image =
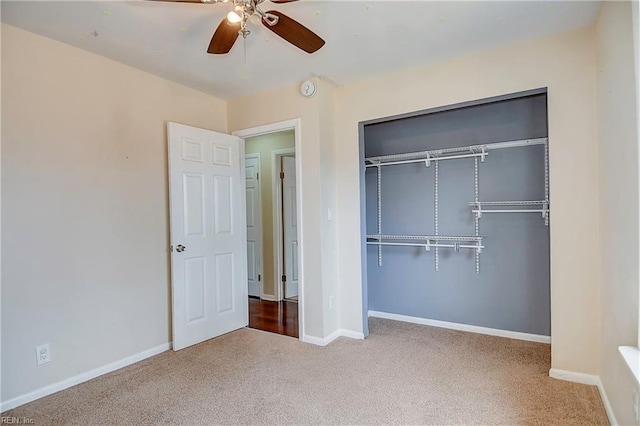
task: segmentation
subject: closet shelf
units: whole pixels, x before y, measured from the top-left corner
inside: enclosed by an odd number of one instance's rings
[[[460,249],[473,249],[479,252],[484,248],[481,236],[453,236],[431,235],[412,235],[390,234],[367,234],[367,244],[381,246],[385,245],[390,246],[408,246],[423,247],[427,252],[432,248],[451,248],[457,251]],[[441,243],[441,241],[447,242],[449,243]]]
[[[370,157],[365,158],[365,167],[376,167],[401,164],[424,162],[428,168],[431,161],[436,161],[452,159],[468,158],[479,157],[482,162],[490,150],[527,146],[538,145],[546,145],[548,138],[537,138],[535,139],[527,139],[503,142],[499,142],[480,145],[414,152]]]
[[[478,205],[483,206],[518,206],[537,205],[541,205],[548,204],[548,201],[543,200],[527,201],[521,201],[486,201],[470,202],[469,205],[474,206]]]
[[[483,213],[536,213],[541,214],[546,223],[548,224],[549,209],[549,200],[531,200],[527,201],[523,200],[524,201],[479,201],[469,202],[469,205],[475,208],[471,210],[476,216],[477,218],[481,218]],[[528,206],[542,206],[542,208],[525,209],[521,208],[511,209],[494,209],[496,208],[483,209],[483,207],[525,207]]]

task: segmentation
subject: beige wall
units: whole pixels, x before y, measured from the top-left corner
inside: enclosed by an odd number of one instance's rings
[[[7,25],[2,25],[2,254],[2,397],[3,401],[169,342],[170,336],[170,289],[169,285],[166,121],[172,121],[227,132],[226,105],[223,101],[104,58]],[[37,367],[35,363],[35,346],[50,342],[53,362]]]
[[[640,3],[637,1],[632,1],[632,13],[633,17],[632,20],[633,32],[634,54],[636,85],[636,122],[638,145],[640,148]],[[640,346],[640,325],[639,323],[638,332],[638,346]],[[640,288],[639,290],[639,307],[640,305]],[[639,153],[639,164],[640,162],[640,151]],[[638,266],[640,269],[640,261]]]
[[[303,251],[300,264],[303,287],[303,302],[304,328],[302,337],[322,338],[335,330],[337,325],[335,309],[332,316],[328,314],[332,285],[335,286],[335,270],[331,268],[336,251],[329,230],[334,227],[334,222],[329,223],[326,209],[333,206],[332,191],[335,186],[335,181],[331,175],[333,157],[330,153],[333,146],[330,129],[332,125],[332,117],[326,112],[330,107],[332,87],[323,81],[315,78],[319,93],[310,98],[303,97],[300,93],[298,84],[292,84],[249,97],[228,101],[228,126],[231,131],[236,131],[273,123],[299,118],[301,123],[301,147],[295,152],[299,162],[303,165],[297,183],[301,189],[301,198],[300,202],[302,213],[299,230],[302,235]]]
[[[601,280],[602,328],[602,356],[601,379],[618,422],[625,425],[637,424],[634,418],[632,400],[634,381],[618,351],[618,345],[637,346],[638,326],[639,245],[638,208],[639,198],[638,177],[638,147],[633,35],[630,2],[605,2],[602,6],[596,25],[597,80],[598,112],[600,219],[602,262]]]
[[[542,87],[548,87],[551,201],[551,262],[552,368],[598,375],[600,367],[600,317],[598,271],[598,210],[593,208],[597,199],[597,146],[595,122],[595,64],[592,29],[584,29],[473,54],[424,67],[382,76],[338,89],[335,103],[336,141],[337,201],[336,205],[340,323],[342,328],[358,331],[362,330],[361,309],[361,250],[359,186],[358,122],[404,113]]]
[[[339,318],[340,300],[338,296],[340,284],[337,278],[338,252],[337,247],[339,243],[338,233],[336,225],[336,190],[342,183],[337,179],[336,158],[341,155],[340,144],[335,138],[335,118],[334,113],[336,106],[335,90],[332,86],[324,82],[320,82],[320,92],[316,95],[318,99],[318,112],[320,119],[319,137],[320,141],[320,161],[321,173],[320,177],[322,186],[320,213],[321,217],[322,253],[322,267],[324,279],[322,285],[322,306],[324,330],[325,337],[332,333],[340,328]],[[334,306],[331,308],[331,299],[333,299]]]
[[[295,147],[295,137],[293,131],[286,131],[276,133],[253,137],[245,140],[245,150],[246,154],[251,154],[260,153],[260,158],[261,178],[260,182],[261,190],[262,230],[263,269],[262,273],[263,283],[263,291],[266,295],[275,296],[275,288],[274,284],[275,274],[275,265],[276,259],[274,251],[273,192],[272,151]]]

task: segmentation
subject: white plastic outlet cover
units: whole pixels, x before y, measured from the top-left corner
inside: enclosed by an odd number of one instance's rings
[[[47,363],[51,361],[51,356],[49,343],[44,345],[41,345],[36,347],[36,359],[37,365],[41,365],[45,363]]]

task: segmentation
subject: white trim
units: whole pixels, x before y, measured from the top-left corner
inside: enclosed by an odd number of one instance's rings
[[[254,137],[278,132],[283,131],[295,129],[297,131],[300,126],[300,119],[298,118],[288,120],[259,126],[251,128],[238,130],[231,133],[231,134],[239,137],[245,139],[250,137]]]
[[[597,381],[596,385],[603,403],[609,422],[611,426],[617,426],[618,424],[617,420],[615,416],[614,412],[603,385],[601,381],[599,376],[595,376],[597,377]]]
[[[550,344],[552,340],[550,336],[539,335],[491,328],[450,322],[429,319],[390,313],[368,310],[368,316],[412,323],[450,329],[462,331],[508,338]]]
[[[231,133],[234,135],[244,139],[271,133],[289,130],[294,130],[295,139],[296,165],[296,175],[297,183],[296,187],[297,207],[297,215],[299,226],[297,227],[299,247],[299,271],[300,277],[298,291],[299,295],[298,312],[299,332],[300,340],[305,341],[305,324],[304,307],[305,303],[304,290],[305,277],[304,264],[304,235],[303,230],[304,226],[302,186],[304,177],[302,173],[302,168],[303,160],[301,142],[301,118],[297,118],[289,120],[240,130]]]
[[[344,329],[338,329],[333,332],[327,336],[323,338],[312,336],[303,336],[302,341],[306,343],[314,344],[320,346],[325,346],[329,344],[335,340],[340,337],[345,337],[353,339],[364,340],[364,334],[362,333]]]
[[[549,371],[549,376],[556,379],[589,385],[597,385],[599,378],[598,376],[594,375],[564,370],[552,368]]]
[[[325,346],[326,344],[324,339],[322,338],[317,337],[308,335],[302,335],[300,339],[302,342],[316,345],[321,346]]]
[[[581,373],[558,369],[551,368],[548,375],[552,378],[567,381],[588,385],[596,386],[602,401],[609,421],[612,426],[617,426],[618,424],[613,409],[607,396],[606,392],[599,376],[589,374]]]
[[[11,399],[0,404],[0,412],[4,412],[35,400],[52,394],[111,372],[138,362],[171,349],[172,345],[170,342],[146,350],[128,357],[66,379],[61,381]]]
[[[353,330],[340,329],[341,336],[353,339],[362,340],[366,339],[365,338],[364,334],[361,332],[351,331]]]
[[[272,181],[272,206],[273,210],[272,214],[273,220],[273,245],[275,266],[274,271],[274,277],[275,297],[278,302],[284,299],[283,284],[281,278],[284,273],[282,265],[284,264],[282,256],[283,248],[283,235],[282,226],[283,222],[282,215],[282,200],[279,161],[281,157],[287,154],[296,154],[295,148],[289,148],[279,149],[271,151]]]
[[[266,294],[262,294],[260,299],[262,300],[269,301],[277,301],[276,297],[272,295]]]
[[[327,345],[335,340],[340,337],[341,337],[341,331],[339,328],[324,338],[324,345]]]

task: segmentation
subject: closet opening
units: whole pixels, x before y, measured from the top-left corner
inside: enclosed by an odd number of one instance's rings
[[[360,124],[361,179],[363,246],[363,321],[366,336],[369,317],[379,317],[546,343],[550,343],[550,256],[549,225],[551,220],[547,110],[547,90],[539,89],[369,121]]]

